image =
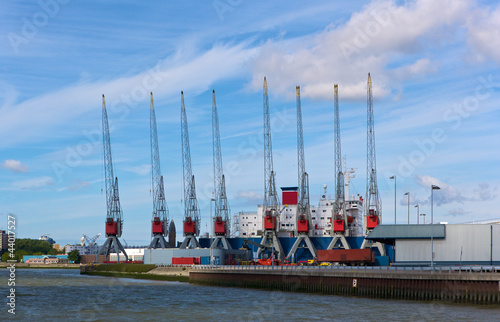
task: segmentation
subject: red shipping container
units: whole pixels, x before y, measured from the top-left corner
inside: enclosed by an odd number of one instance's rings
[[[199,259],[194,257],[173,257],[172,260],[172,265],[188,265],[199,264]]]
[[[367,248],[368,249],[344,249],[322,250],[317,250],[317,258],[318,262],[328,262],[351,263],[357,263],[361,262],[370,263],[374,263],[375,259],[374,254],[372,250]]]

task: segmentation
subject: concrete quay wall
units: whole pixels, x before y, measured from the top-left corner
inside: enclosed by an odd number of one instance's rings
[[[190,272],[190,282],[199,284],[255,288],[286,291],[380,298],[431,301],[436,300],[446,302],[480,304],[495,304],[500,305],[500,270],[481,270],[477,271],[447,270],[434,270],[430,271],[402,269],[393,270],[347,269],[338,269],[303,267],[241,267],[196,268]]]

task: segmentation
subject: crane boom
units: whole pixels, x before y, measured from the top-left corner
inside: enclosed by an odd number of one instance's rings
[[[334,172],[336,188],[335,200],[332,211],[332,228],[331,233],[334,237],[327,248],[329,250],[334,248],[337,246],[337,242],[340,242],[339,248],[351,249],[345,237],[348,232],[348,223],[345,204],[345,196],[344,191],[345,187],[344,176],[342,168],[342,154],[341,149],[340,124],[338,94],[338,86],[336,83],[334,86],[334,141],[335,157]]]
[[[370,73],[368,73],[367,86],[367,173],[366,177],[367,181],[366,188],[365,217],[365,231],[367,234],[375,228],[381,221],[382,206],[377,184],[376,160],[375,147],[374,117],[373,106],[372,82]],[[377,247],[381,255],[385,256],[385,249],[380,242],[374,242],[364,239],[361,248],[366,248]]]
[[[182,148],[183,170],[184,202],[184,236],[186,237],[184,241],[181,245],[181,248],[187,248],[191,246],[195,247],[199,247],[199,244],[195,237],[199,235],[200,221],[200,217],[196,194],[195,179],[192,173],[190,147],[189,141],[188,124],[184,100],[184,95],[181,90],[181,132]]]
[[[166,248],[167,244],[164,237],[168,230],[168,209],[165,196],[163,178],[161,174],[159,148],[158,139],[156,118],[152,91],[150,94],[150,130],[151,152],[152,182],[153,209],[152,220],[152,231],[153,239],[150,245],[150,248]]]
[[[298,176],[299,196],[300,196],[298,204],[298,216],[301,220],[305,220],[309,221],[310,214],[309,211],[310,207],[309,196],[308,175],[305,170],[304,141],[303,137],[302,116],[301,107],[300,90],[300,86],[296,86],[296,98],[297,120],[297,143],[298,165]]]
[[[334,86],[334,116],[335,156],[335,170],[336,194],[334,206],[334,216],[341,215],[345,225],[347,224],[345,210],[345,202],[344,185],[345,187],[344,176],[342,166],[342,156],[341,147],[340,126],[339,107],[338,96],[338,86],[336,83]]]
[[[272,147],[271,136],[270,113],[269,108],[268,89],[266,77],[264,77],[263,92],[264,120],[264,165],[265,183],[264,206],[265,209],[270,209],[276,211],[278,207],[279,202],[278,201],[275,183],[275,174],[273,168],[273,164]]]
[[[221,148],[218,115],[216,101],[215,92],[213,89],[212,102],[212,128],[213,150],[214,178],[215,215],[213,224],[216,237],[213,244],[213,247],[218,247],[219,243],[222,242],[224,248],[231,248],[226,238],[230,233],[230,227],[229,208],[226,194],[225,177],[223,173],[223,169]]]
[[[105,181],[107,212],[107,218],[112,218],[115,222],[122,223],[122,211],[119,198],[117,182],[118,179],[114,177],[111,149],[109,126],[107,112],[104,94],[102,97],[102,118],[103,136],[104,158]],[[121,237],[121,229],[119,229],[118,237]]]
[[[277,236],[277,230],[279,226],[278,200],[275,182],[275,174],[273,168],[272,146],[271,139],[271,131],[268,92],[268,89],[266,77],[264,77],[263,90],[263,105],[264,127],[264,187],[263,218],[263,229],[264,227],[263,238],[260,244],[268,245],[277,251],[281,261],[284,257],[282,247]],[[261,256],[265,250],[263,247],[258,250],[258,255]]]
[[[308,175],[305,169],[305,160],[302,118],[300,92],[300,86],[296,86],[296,99],[297,121],[297,145],[298,167],[298,176],[299,198],[297,206],[296,225],[296,232],[298,236],[291,249],[287,257],[289,258],[293,258],[298,249],[303,242],[305,242],[305,248],[308,248],[314,258],[316,255],[316,251],[309,237],[310,229],[312,224],[310,220],[309,184],[308,179]]]
[[[104,93],[102,96],[102,117],[103,139],[105,180],[107,213],[106,216],[106,235],[107,239],[97,255],[96,260],[98,261],[99,254],[105,254],[107,257],[112,250],[113,250],[117,253],[119,262],[119,254],[121,250],[128,261],[128,257],[123,247],[118,239],[122,235],[123,221],[123,216],[119,198],[118,182],[118,178],[114,177],[112,159],[109,126],[105,100]]]

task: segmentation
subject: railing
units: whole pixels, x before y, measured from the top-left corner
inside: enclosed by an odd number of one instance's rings
[[[482,273],[495,274],[500,273],[500,266],[446,266],[424,267],[387,266],[302,266],[275,266],[253,265],[196,265],[191,268],[197,270],[226,270],[239,271],[250,270],[254,271],[258,270],[269,271],[298,272],[326,272],[330,271],[341,272],[379,273],[413,274],[434,273],[447,273],[470,274]]]

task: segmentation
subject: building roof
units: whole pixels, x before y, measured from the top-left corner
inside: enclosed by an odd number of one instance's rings
[[[393,243],[397,239],[430,239],[431,237],[435,239],[441,239],[445,238],[445,224],[436,224],[432,225],[428,224],[411,224],[409,225],[378,225],[372,232],[367,235],[366,239],[376,241],[380,241],[388,243]]]

